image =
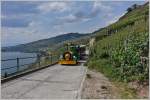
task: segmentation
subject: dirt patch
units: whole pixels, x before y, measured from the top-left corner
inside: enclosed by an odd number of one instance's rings
[[[98,72],[89,70],[87,72],[87,76],[84,82],[81,96],[82,99],[111,99],[120,98],[118,94],[117,92],[116,94],[116,87],[113,85],[112,84],[104,75]]]
[[[149,92],[149,87],[147,86],[143,86],[143,87],[139,89],[137,93],[140,99],[147,98],[148,98]]]
[[[83,84],[81,96],[82,99],[144,99],[148,98],[149,90],[149,86],[148,84],[144,85],[140,85],[136,83],[138,82],[127,83],[129,84],[125,83],[117,82],[111,82],[109,79],[99,72],[91,70],[88,70],[86,76],[86,78]]]

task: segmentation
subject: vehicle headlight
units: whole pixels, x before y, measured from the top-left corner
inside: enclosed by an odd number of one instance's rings
[[[76,56],[73,56],[73,59],[76,59]]]
[[[63,57],[64,56],[60,55],[59,59],[63,59]]]

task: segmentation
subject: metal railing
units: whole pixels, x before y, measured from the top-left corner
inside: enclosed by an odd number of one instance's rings
[[[57,56],[59,55],[52,55],[42,56],[36,55],[38,56],[30,57],[23,57],[11,59],[5,59],[0,61],[3,62],[10,61],[14,61],[16,62],[15,66],[11,66],[9,67],[5,66],[4,68],[1,68],[1,74],[2,78],[5,78],[9,76],[14,75],[18,73],[19,73],[29,70],[33,70],[31,69],[35,70],[33,69],[38,68],[53,64],[57,62],[59,57]],[[35,61],[31,63],[26,63],[28,64],[24,63],[26,64],[21,64],[21,62],[19,61],[24,60],[26,59],[33,59],[31,60],[35,59]],[[12,69],[14,70],[16,71],[12,71]],[[26,67],[23,67],[24,66]]]

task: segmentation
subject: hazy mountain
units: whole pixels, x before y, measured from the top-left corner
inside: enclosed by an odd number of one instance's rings
[[[58,35],[60,36],[53,37],[46,39],[44,39],[32,42],[26,44],[22,44],[14,46],[4,47],[3,46],[2,51],[13,51],[28,52],[37,52],[42,49],[46,48],[50,48],[65,41],[74,40],[88,35],[90,34],[86,34],[72,33],[67,33],[69,34]]]

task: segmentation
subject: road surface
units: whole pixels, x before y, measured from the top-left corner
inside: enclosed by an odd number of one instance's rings
[[[62,99],[60,98],[67,99],[72,99],[79,98],[81,84],[85,76],[86,72],[86,68],[82,66],[84,65],[83,64],[76,66],[75,66],[57,65],[59,64],[52,66],[42,70],[27,75],[5,83],[1,85],[1,93],[2,99]]]

